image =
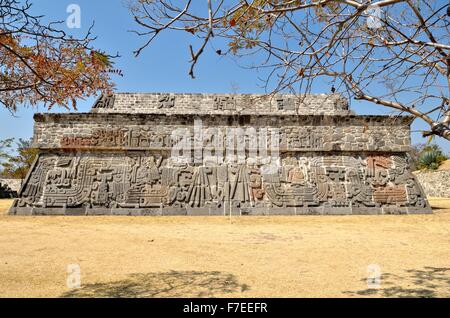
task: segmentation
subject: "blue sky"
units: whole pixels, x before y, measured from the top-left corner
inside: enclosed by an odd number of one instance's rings
[[[222,57],[215,54],[213,48],[206,51],[196,69],[196,79],[192,80],[188,74],[189,66],[189,54],[188,50],[189,38],[184,35],[172,34],[167,33],[160,37],[136,59],[132,52],[145,41],[129,31],[138,29],[125,5],[126,0],[39,0],[34,2],[34,13],[45,15],[49,20],[65,20],[69,14],[65,11],[70,3],[78,4],[81,9],[81,29],[65,30],[75,35],[84,35],[93,21],[96,21],[93,32],[97,37],[96,46],[101,49],[110,53],[118,52],[121,56],[116,62],[115,66],[123,71],[124,77],[115,76],[116,90],[122,92],[187,92],[226,93],[233,92],[233,88],[238,87],[238,93],[265,93],[257,79],[258,75],[255,71],[243,69],[228,57]],[[13,137],[20,138],[28,138],[32,136],[33,121],[32,117],[35,112],[45,112],[45,108],[41,106],[36,108],[21,108],[13,117],[5,108],[0,108],[0,139]],[[351,108],[359,114],[386,114],[392,111],[387,108],[381,108],[372,104],[351,101]],[[78,108],[80,112],[88,112],[93,102],[92,98],[85,101],[78,101]],[[450,142],[439,139],[435,141],[447,152],[450,152]],[[413,143],[422,143],[426,141],[418,132],[412,134]],[[426,125],[418,120],[413,123],[412,130],[426,129]],[[330,89],[328,84],[316,88],[317,92],[327,93]],[[65,110],[55,108],[51,112],[65,112]]]

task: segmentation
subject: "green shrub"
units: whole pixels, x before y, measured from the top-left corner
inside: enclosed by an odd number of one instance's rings
[[[418,169],[434,170],[438,169],[438,168],[442,162],[446,160],[448,158],[438,149],[430,149],[422,152],[419,157],[418,164]]]

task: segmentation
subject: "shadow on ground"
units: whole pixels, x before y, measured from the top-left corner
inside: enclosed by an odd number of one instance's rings
[[[128,278],[123,280],[104,283],[89,284],[65,293],[60,297],[73,297],[80,298],[85,297],[108,298],[132,298],[141,297],[150,298],[154,297],[158,298],[181,297],[214,297],[218,295],[224,295],[237,292],[242,293],[249,289],[247,285],[239,283],[235,276],[231,274],[227,274],[215,271],[210,272],[190,271],[171,271],[164,273],[150,273],[130,274]]]
[[[345,294],[353,296],[370,296],[393,297],[450,297],[450,268],[424,267],[424,269],[420,270],[413,269],[404,271],[406,272],[402,275],[397,275],[388,273],[381,275],[380,288],[373,288],[357,291],[346,291]],[[367,282],[365,278],[363,282]]]

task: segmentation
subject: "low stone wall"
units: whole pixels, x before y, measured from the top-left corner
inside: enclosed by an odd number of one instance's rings
[[[14,191],[19,192],[21,186],[22,180],[20,179],[0,179],[0,184],[7,185],[10,189]]]
[[[421,184],[426,195],[430,197],[441,197],[450,198],[450,170],[443,170],[445,171],[422,172],[414,172],[417,178]]]

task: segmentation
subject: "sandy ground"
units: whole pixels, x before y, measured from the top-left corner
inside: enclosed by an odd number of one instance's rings
[[[441,163],[438,169],[439,170],[450,170],[450,159],[447,159],[447,160]]]
[[[431,199],[436,212],[432,215],[388,216],[345,216],[245,217],[231,219],[219,217],[13,217],[3,214],[12,201],[0,201],[0,297],[227,297],[412,297],[450,297],[450,199]],[[77,281],[75,272],[78,265],[80,270],[81,288],[68,288]],[[368,276],[376,278],[368,281]]]

